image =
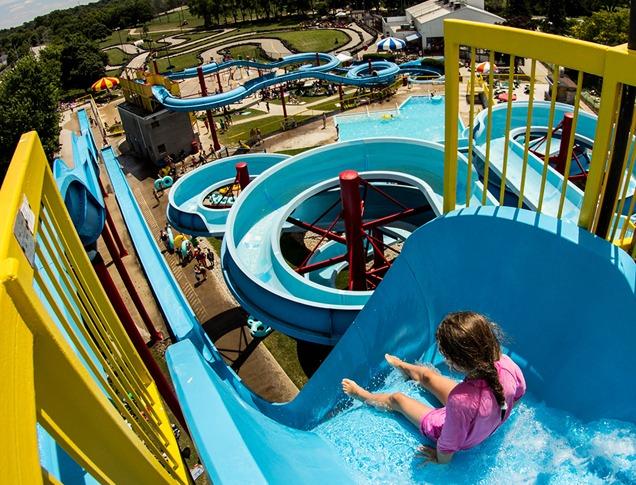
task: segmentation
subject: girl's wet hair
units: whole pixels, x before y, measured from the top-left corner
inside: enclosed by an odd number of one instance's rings
[[[498,326],[479,313],[467,311],[449,313],[442,321],[436,331],[436,337],[440,352],[455,366],[469,373],[471,378],[483,378],[492,390],[498,403],[502,410],[502,420],[505,415],[506,405],[503,388],[499,380],[497,371],[494,364],[500,357],[500,345],[502,333]]]

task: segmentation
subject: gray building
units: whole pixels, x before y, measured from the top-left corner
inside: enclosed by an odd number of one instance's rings
[[[139,157],[161,166],[164,156],[174,154],[178,156],[181,153],[190,154],[193,150],[193,144],[198,144],[198,136],[194,133],[189,114],[161,109],[152,113],[147,113],[144,109],[129,103],[119,104],[118,109],[129,146],[132,152]]]

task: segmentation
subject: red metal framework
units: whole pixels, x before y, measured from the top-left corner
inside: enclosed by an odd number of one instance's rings
[[[549,163],[553,164],[558,172],[564,175],[566,167],[568,149],[571,139],[575,135],[572,131],[574,117],[572,113],[565,113],[561,122],[556,126],[552,132],[553,135],[561,130],[561,136],[559,150],[558,154],[549,158]],[[575,143],[572,152],[572,157],[579,169],[581,173],[567,177],[574,182],[580,181],[584,184],[588,175],[588,171],[583,165],[579,157],[582,155],[582,148]],[[547,141],[547,134],[531,142],[533,146],[538,146]],[[538,157],[543,160],[546,154],[530,148],[530,151]],[[546,151],[550,148],[546,146]]]
[[[395,241],[387,244],[384,237],[386,232],[383,226],[428,211],[430,206],[408,207],[387,193],[363,178],[355,170],[346,170],[339,175],[340,197],[328,207],[312,222],[305,222],[289,215],[287,221],[307,231],[320,236],[318,241],[295,270],[300,274],[304,274],[344,262],[348,263],[348,282],[347,289],[353,291],[362,291],[375,289],[384,275],[400,252],[394,245]],[[386,199],[396,206],[396,211],[371,220],[364,219],[367,196],[371,190]],[[333,241],[346,246],[346,252],[341,255],[310,263],[316,252],[327,241]],[[322,220],[340,204],[341,209],[333,221],[327,224]],[[336,229],[344,224],[344,233]]]

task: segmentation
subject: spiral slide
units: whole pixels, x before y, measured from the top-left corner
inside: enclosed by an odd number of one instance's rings
[[[204,204],[207,196],[214,191],[232,184],[235,179],[235,165],[240,162],[247,162],[250,176],[257,176],[274,165],[288,158],[288,155],[261,153],[240,155],[221,159],[198,168],[178,180],[169,192],[169,202],[167,212],[168,221],[176,230],[195,236],[222,236],[225,232],[225,225],[231,204],[234,200],[226,200],[224,206],[212,207]]]
[[[490,168],[500,180],[503,172],[503,162],[506,149],[508,153],[506,173],[506,185],[516,194],[520,193],[524,155],[524,147],[523,140],[517,141],[525,136],[527,120],[528,102],[512,102],[511,129],[507,149],[505,136],[507,104],[496,105],[492,110],[492,132],[490,146]],[[537,209],[539,200],[544,161],[529,151],[524,192],[524,202],[528,208]],[[557,217],[564,177],[550,166],[547,175],[542,211],[547,214]],[[567,186],[562,217],[566,220],[577,221],[584,193],[575,185],[570,182]],[[488,113],[486,109],[477,115],[474,131],[475,152],[482,161],[486,160]],[[578,140],[585,141],[587,145],[592,146],[595,135],[597,117],[580,110],[576,128],[576,136]],[[549,123],[550,102],[535,101],[532,112],[532,132],[547,132]],[[573,111],[573,106],[556,102],[553,125],[554,128],[560,123],[565,114]]]
[[[348,70],[346,76],[329,73],[337,67],[340,62],[334,55],[322,53],[302,53],[284,57],[281,61],[270,63],[259,63],[254,61],[236,60],[218,64],[213,62],[202,67],[203,73],[208,74],[232,67],[244,66],[259,69],[277,69],[290,65],[302,64],[297,70],[283,74],[278,74],[271,72],[247,81],[238,87],[227,92],[195,98],[178,98],[173,96],[164,86],[156,85],[152,87],[153,94],[157,100],[167,108],[174,111],[198,111],[218,108],[237,102],[253,93],[271,86],[291,81],[312,78],[345,85],[360,86],[370,86],[390,84],[400,72],[400,68],[394,63],[385,61],[377,61],[372,63],[373,72],[369,72],[368,64],[358,65]],[[197,68],[190,68],[168,76],[173,79],[184,79],[197,76]],[[313,65],[318,60],[325,63],[320,65]]]
[[[369,297],[369,291],[345,291],[317,283],[315,278],[299,276],[287,263],[280,247],[280,235],[289,216],[305,221],[312,220],[339,201],[339,193],[331,189],[338,187],[338,175],[345,170],[356,170],[363,178],[386,181],[384,188],[411,207],[428,205],[428,216],[423,213],[418,225],[442,213],[443,169],[443,147],[435,143],[404,139],[377,138],[351,141],[314,149],[285,160],[265,172],[250,184],[233,205],[228,218],[222,257],[224,276],[229,287],[241,304],[256,317],[289,335],[308,341],[332,345],[337,342]],[[364,219],[368,220],[388,214],[383,198],[365,204]],[[482,187],[475,173],[473,180],[472,204],[478,204],[482,194]],[[315,263],[326,260],[338,249],[332,244],[314,258]],[[458,206],[465,205],[465,186],[457,188]],[[466,160],[460,155],[460,179],[466,179]],[[395,232],[410,232],[414,228],[394,227]],[[340,268],[331,268],[331,276]],[[489,203],[495,204],[495,200],[489,197]],[[321,279],[333,280],[329,275]]]

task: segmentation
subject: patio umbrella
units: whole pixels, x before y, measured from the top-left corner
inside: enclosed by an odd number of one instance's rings
[[[477,73],[478,72],[484,74],[489,74],[491,70],[491,66],[490,62],[486,61],[478,64],[475,69]],[[494,66],[493,72],[497,72],[498,70],[496,66]]]
[[[91,90],[96,91],[109,90],[118,85],[119,85],[119,79],[115,77],[103,77],[91,85]]]
[[[386,37],[377,42],[376,45],[379,50],[399,50],[404,48],[407,43],[403,40],[392,37]]]

